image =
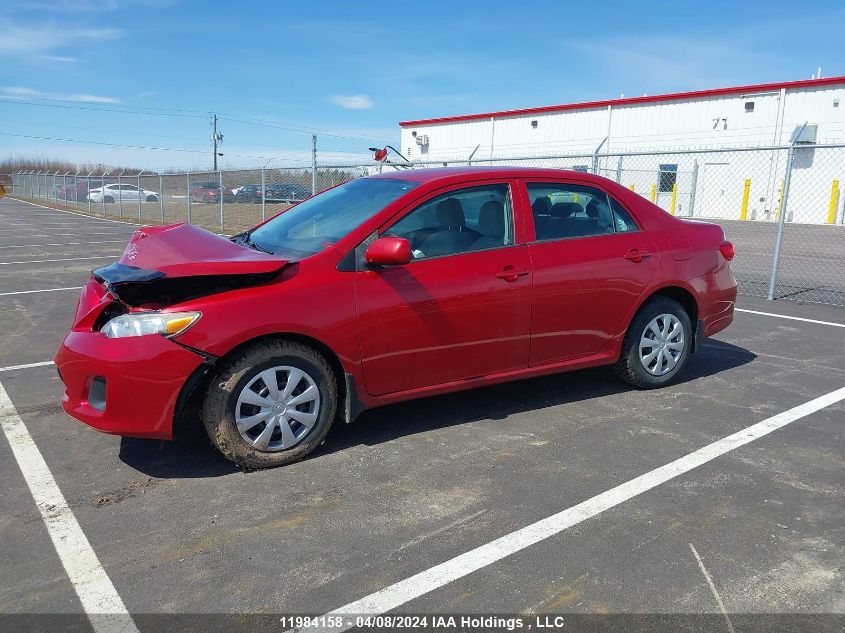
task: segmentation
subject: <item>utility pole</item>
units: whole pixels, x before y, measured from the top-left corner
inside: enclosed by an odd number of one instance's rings
[[[217,157],[223,155],[218,153],[218,143],[222,141],[223,135],[217,131],[217,114],[213,112],[211,124],[213,128],[212,138],[213,148],[213,170],[218,172],[218,166]]]

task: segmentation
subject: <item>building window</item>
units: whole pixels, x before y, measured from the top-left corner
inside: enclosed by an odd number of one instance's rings
[[[752,101],[749,101],[745,102],[745,111],[746,113],[750,113],[754,112],[755,103]]]
[[[536,129],[538,126],[538,121],[536,120],[531,120],[531,127]]]
[[[585,173],[589,173],[590,169],[590,166],[586,165],[574,165],[572,169],[573,169],[573,171]]]
[[[677,164],[659,164],[659,177],[658,188],[660,192],[671,192],[677,181]]]

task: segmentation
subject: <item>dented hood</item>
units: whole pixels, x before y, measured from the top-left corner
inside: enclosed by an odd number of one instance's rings
[[[119,261],[120,264],[163,273],[166,277],[173,277],[261,273],[277,271],[285,265],[288,260],[238,245],[226,238],[189,224],[176,224],[165,226],[146,227],[134,233]]]
[[[177,224],[168,226],[146,227],[135,232],[118,262],[93,271],[94,277],[105,285],[112,296],[128,306],[167,306],[190,299],[269,282],[289,263],[287,259],[264,253],[236,244],[226,238],[189,224]]]

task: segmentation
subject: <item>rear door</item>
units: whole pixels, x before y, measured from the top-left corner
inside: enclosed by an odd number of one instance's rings
[[[528,367],[531,282],[528,246],[517,244],[510,182],[498,181],[455,187],[433,194],[384,227],[378,234],[404,237],[410,241],[414,257],[409,264],[378,269],[360,268],[356,275],[356,299],[361,352],[367,392],[378,395],[428,387]]]
[[[530,362],[532,366],[595,354],[604,349],[613,337],[625,331],[627,315],[657,270],[659,258],[652,240],[637,224],[628,210],[598,187],[575,182],[531,180],[525,183],[529,201],[535,211],[532,215],[536,239],[529,246],[534,272]]]

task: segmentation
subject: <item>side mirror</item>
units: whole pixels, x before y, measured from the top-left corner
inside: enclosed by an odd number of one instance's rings
[[[365,259],[368,264],[390,266],[408,264],[411,260],[411,250],[409,241],[407,239],[398,237],[383,237],[376,240],[368,246],[365,252]]]

